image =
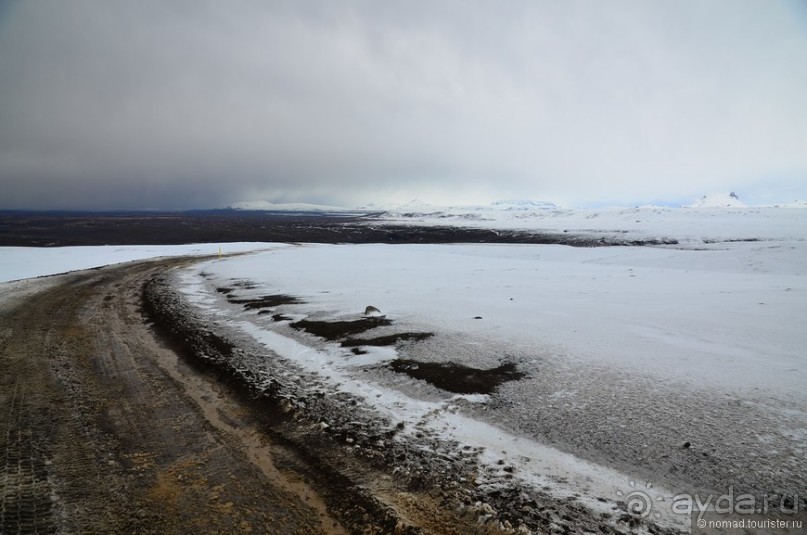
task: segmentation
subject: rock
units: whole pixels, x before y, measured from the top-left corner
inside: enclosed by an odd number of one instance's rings
[[[483,525],[489,521],[492,517],[493,516],[489,514],[485,514],[479,516],[476,521],[477,525]]]
[[[491,505],[487,503],[482,503],[480,507],[480,510],[484,513],[490,515],[495,515],[495,511]]]
[[[371,305],[366,307],[364,314],[365,317],[381,317],[382,315],[379,309]]]

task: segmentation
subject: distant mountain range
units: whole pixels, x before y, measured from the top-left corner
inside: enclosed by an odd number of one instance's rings
[[[511,213],[515,216],[520,213],[563,211],[569,210],[550,202],[518,199],[495,201],[486,205],[443,206],[429,204],[416,199],[405,203],[373,203],[353,208],[305,203],[274,203],[266,201],[252,201],[236,203],[227,208],[235,210],[304,213],[361,213],[382,212],[394,214],[433,214],[437,213],[479,215],[489,212],[496,213]],[[732,193],[716,193],[705,195],[691,204],[682,206],[682,208],[748,208],[749,206],[741,200],[737,194]],[[773,204],[767,207],[792,208],[807,208],[807,201],[793,201],[793,202]]]
[[[522,211],[555,210],[560,208],[553,203],[549,202],[528,200],[503,200],[495,201],[487,205],[468,205],[454,206],[432,205],[415,199],[406,203],[371,204],[358,208],[372,211],[423,213],[431,213],[441,211],[465,211],[469,212],[494,210],[495,211]]]
[[[305,203],[274,203],[266,201],[249,201],[232,204],[227,208],[236,210],[255,211],[290,212],[326,212],[330,213],[353,212],[411,212],[424,213],[441,211],[447,208],[467,210],[527,211],[559,209],[557,205],[549,202],[526,200],[504,200],[496,201],[488,205],[468,206],[444,206],[432,205],[415,199],[406,203],[375,203],[353,208]]]
[[[294,212],[301,213],[321,212],[326,213],[355,212],[358,210],[342,207],[303,203],[274,203],[266,201],[248,201],[236,203],[227,208],[248,211]]]
[[[555,204],[550,202],[526,200],[501,200],[491,203],[490,207],[494,209],[511,211],[526,210],[555,210],[561,208]]]

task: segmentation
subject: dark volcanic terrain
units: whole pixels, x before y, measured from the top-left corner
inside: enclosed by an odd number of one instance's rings
[[[579,246],[622,245],[652,245],[657,241],[617,241],[604,238],[569,234],[495,230],[443,226],[429,227],[383,224],[375,220],[375,214],[355,215],[333,215],[252,211],[214,210],[179,212],[40,212],[0,211],[0,246],[51,247],[89,245],[171,245],[192,243],[264,242],[335,243],[505,243],[560,244]]]

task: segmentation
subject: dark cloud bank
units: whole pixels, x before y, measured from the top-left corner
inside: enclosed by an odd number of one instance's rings
[[[0,208],[212,208],[251,198],[349,205],[420,198],[434,202],[477,202],[512,197],[548,199],[567,204],[676,198],[743,187],[759,197],[803,193],[807,162],[807,18],[797,2],[490,2],[139,2],[137,1],[4,2],[0,15]]]

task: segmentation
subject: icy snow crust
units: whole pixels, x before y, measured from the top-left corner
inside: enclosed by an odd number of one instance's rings
[[[800,494],[807,475],[803,462],[807,428],[807,361],[802,318],[807,317],[807,245],[800,210],[781,217],[772,211],[701,213],[697,223],[666,227],[669,236],[686,240],[683,246],[576,248],[551,245],[278,245],[263,253],[202,263],[181,272],[178,283],[183,296],[211,321],[247,335],[290,366],[321,378],[310,387],[361,396],[366,407],[394,423],[405,423],[403,434],[426,431],[481,451],[479,485],[491,488],[518,482],[529,488],[542,488],[562,497],[575,496],[594,510],[612,513],[613,504],[638,489],[653,500],[652,520],[685,529],[689,520],[671,512],[672,496],[686,492],[711,493]],[[501,385],[492,395],[456,395],[394,371],[385,366],[397,357],[426,362],[450,362],[486,369],[513,362],[527,377]],[[290,327],[295,320],[359,320],[368,304],[377,307],[393,324],[358,336],[367,338],[397,332],[433,332],[433,338],[389,347],[364,347],[364,354]],[[296,296],[303,304],[281,305],[264,314],[229,302],[220,289],[231,288],[238,299],[280,294]],[[665,209],[618,212],[620,219],[638,213],[666,214]]]

